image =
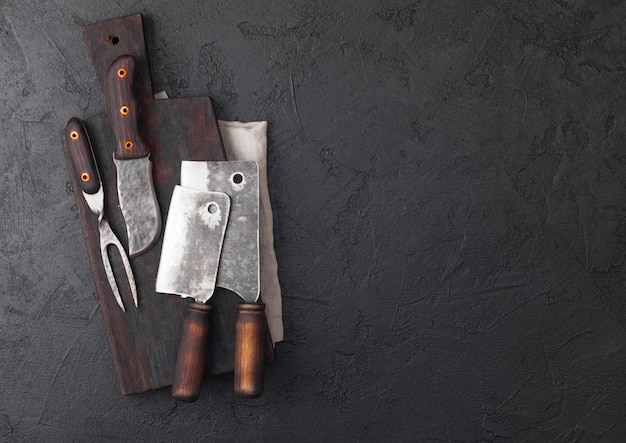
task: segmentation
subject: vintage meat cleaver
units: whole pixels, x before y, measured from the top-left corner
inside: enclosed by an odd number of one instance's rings
[[[156,282],[156,292],[176,294],[184,298],[191,297],[196,301],[190,304],[189,311],[184,323],[175,366],[172,394],[176,399],[183,401],[195,401],[199,394],[208,354],[208,342],[210,330],[209,315],[213,308],[209,305],[205,304],[213,294],[223,241],[231,205],[229,197],[225,193],[201,191],[176,186],[172,195]]]
[[[259,296],[259,231],[258,208],[259,204],[258,169],[256,162],[191,162],[183,161],[181,165],[181,185],[175,189],[169,211],[156,286],[157,292],[178,294],[184,297],[193,296],[197,302],[191,304],[189,316],[185,322],[176,365],[172,393],[175,398],[182,401],[194,401],[199,395],[206,355],[206,344],[209,328],[208,316],[212,308],[204,304],[210,297],[216,285],[237,293],[246,303],[240,304],[240,312],[236,327],[235,349],[235,390],[238,395],[252,398],[260,395],[263,389],[262,376],[265,334],[264,305],[256,302]],[[211,224],[211,205],[217,205],[226,218],[218,217]],[[223,211],[217,196],[225,196],[230,204],[230,211]],[[217,235],[218,228],[222,228],[224,222],[224,237]]]

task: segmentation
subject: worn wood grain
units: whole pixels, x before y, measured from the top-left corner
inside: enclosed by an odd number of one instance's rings
[[[173,397],[180,401],[191,402],[196,401],[199,395],[208,355],[207,351],[210,334],[210,317],[212,306],[202,303],[190,303],[189,312],[184,322],[177,354],[172,390]]]
[[[266,358],[265,342],[267,329],[265,315],[265,303],[241,303],[239,307],[239,314],[236,323],[234,377],[234,390],[238,396],[246,398],[254,398],[262,395],[264,388],[264,366]]]

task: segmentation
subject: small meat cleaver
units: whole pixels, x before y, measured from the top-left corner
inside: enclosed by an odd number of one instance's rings
[[[194,297],[197,302],[191,304],[190,313],[184,325],[176,364],[172,393],[175,398],[182,401],[195,401],[199,395],[206,357],[209,326],[208,315],[213,308],[205,303],[211,296],[216,285],[238,293],[246,303],[240,304],[235,341],[235,391],[239,396],[256,397],[262,393],[265,331],[264,304],[256,302],[259,296],[259,228],[258,210],[259,204],[258,167],[256,162],[193,162],[183,161],[181,165],[181,185],[176,187],[169,210],[156,285],[157,292],[178,294],[184,297]],[[230,210],[212,224],[203,221],[211,211],[211,204],[218,205],[220,210],[226,203],[225,199],[218,201],[218,196],[226,196],[230,204]],[[225,230],[222,236],[217,235],[220,228]]]
[[[177,294],[184,298],[191,297],[196,301],[190,304],[190,309],[184,324],[175,367],[172,394],[178,401],[195,401],[199,393],[208,354],[207,346],[210,332],[209,316],[212,306],[205,304],[213,294],[223,242],[231,205],[229,197],[225,193],[201,191],[176,186],[173,192],[163,240],[163,244],[156,282],[156,292]]]

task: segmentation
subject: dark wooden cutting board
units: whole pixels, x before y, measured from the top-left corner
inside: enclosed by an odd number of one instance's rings
[[[134,307],[124,270],[118,255],[110,248],[111,260],[126,308],[126,313],[119,308],[110,289],[100,254],[97,218],[88,208],[74,176],[64,136],[65,154],[102,312],[119,384],[123,395],[144,392],[171,384],[182,323],[187,311],[186,301],[177,296],[155,293],[155,283],[161,249],[161,241],[149,252],[131,261],[138,289],[139,307]],[[137,95],[143,109],[139,127],[143,141],[150,146],[155,190],[165,225],[171,195],[174,187],[180,180],[180,160],[226,160],[225,155],[211,100],[207,97],[154,100],[151,85],[143,35],[141,14],[134,15],[87,26],[83,30],[98,75],[102,82],[109,64],[120,55],[129,54],[135,57],[137,64]],[[125,225],[119,208],[116,187],[116,172],[113,160],[115,140],[105,113],[85,120],[101,176],[105,193],[105,216],[123,245],[127,247]],[[238,297],[229,291],[218,289],[211,300],[214,307],[207,375],[232,371],[234,354],[234,325],[236,320]]]

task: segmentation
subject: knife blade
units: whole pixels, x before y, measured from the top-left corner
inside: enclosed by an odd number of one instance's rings
[[[150,250],[158,241],[161,231],[161,216],[154,188],[149,146],[141,140],[138,125],[141,109],[135,93],[134,79],[136,63],[131,55],[123,55],[114,60],[110,66],[105,79],[105,97],[107,113],[116,141],[113,159],[117,169],[117,190],[120,207],[126,224],[129,252],[130,257],[136,257]]]

